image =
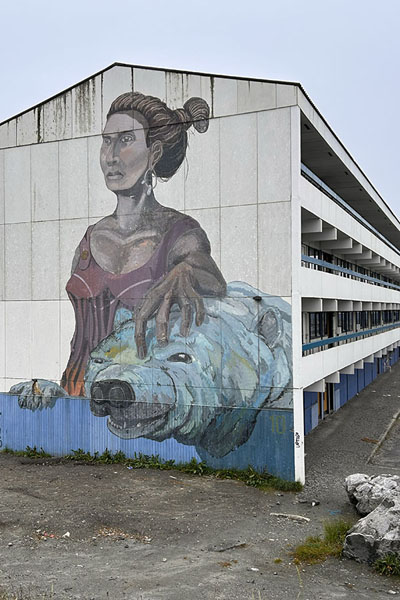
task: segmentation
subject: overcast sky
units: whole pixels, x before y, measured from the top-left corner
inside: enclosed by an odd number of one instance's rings
[[[0,122],[117,61],[143,65],[272,79],[299,81],[352,155],[389,205],[400,217],[400,196],[397,176],[400,169],[400,126],[399,113],[400,91],[400,0],[163,0],[127,0],[115,3],[102,0],[15,0],[1,3],[0,69],[1,77]]]

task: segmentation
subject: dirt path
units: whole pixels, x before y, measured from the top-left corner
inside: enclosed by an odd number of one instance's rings
[[[0,454],[0,588],[29,590],[32,600],[46,596],[59,600],[193,600],[333,600],[337,599],[374,600],[400,595],[400,583],[378,576],[367,567],[348,560],[329,560],[321,565],[296,569],[288,551],[308,536],[321,534],[324,521],[342,517],[357,517],[343,490],[344,477],[353,472],[384,473],[385,468],[366,463],[373,446],[371,440],[378,439],[400,407],[400,363],[382,376],[306,437],[307,485],[300,495],[263,492],[237,482],[185,475],[175,471],[131,470],[122,465],[97,465],[56,460],[33,460]],[[293,513],[308,517],[310,522],[298,522],[271,516],[270,512]],[[320,500],[319,506],[311,507],[311,500]]]
[[[297,570],[287,551],[309,535],[320,533],[325,518],[334,518],[335,510],[353,514],[344,495],[339,507],[337,502],[313,507],[308,503],[299,503],[293,494],[266,493],[237,482],[187,476],[175,471],[131,470],[121,465],[94,465],[52,460],[40,461],[0,455],[0,585],[7,589],[25,588],[34,599],[45,593],[56,599],[168,600],[211,599],[248,600],[363,598],[382,598],[389,590],[400,591],[392,582],[379,577],[366,568],[349,561],[329,561],[323,565]],[[311,522],[301,523],[270,516],[271,512],[295,513],[309,517]]]

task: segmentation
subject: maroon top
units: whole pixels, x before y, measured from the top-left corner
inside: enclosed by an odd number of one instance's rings
[[[121,306],[132,310],[145,296],[149,288],[165,277],[168,271],[168,255],[179,237],[190,230],[200,227],[199,223],[190,217],[184,217],[174,223],[165,234],[149,260],[139,268],[127,273],[117,275],[102,269],[96,262],[91,253],[90,238],[94,226],[89,226],[80,244],[80,259],[66,286],[66,290],[74,308],[75,316],[75,330],[71,345],[71,352],[67,366],[62,377],[61,384],[71,396],[84,396],[84,373],[90,352],[106,337],[113,331],[116,311]]]

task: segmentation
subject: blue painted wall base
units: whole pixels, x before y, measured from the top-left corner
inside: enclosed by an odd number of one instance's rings
[[[114,453],[120,450],[128,457],[133,457],[135,453],[156,455],[165,460],[174,459],[177,463],[187,462],[195,458],[199,461],[203,460],[210,466],[217,468],[232,468],[245,469],[250,465],[261,472],[265,470],[272,474],[288,480],[294,480],[293,410],[287,409],[263,409],[258,412],[254,429],[247,442],[222,458],[216,458],[201,449],[180,443],[171,438],[161,442],[143,438],[131,439],[122,439],[112,434],[107,427],[106,418],[95,417],[90,411],[89,400],[82,398],[59,398],[54,407],[35,411],[19,408],[18,397],[0,393],[0,447],[15,450],[25,450],[27,446],[40,448],[55,456],[62,456],[80,448],[85,452],[102,453],[106,448]]]
[[[355,369],[354,374],[341,374],[339,383],[334,384],[334,411],[338,410],[342,406],[378,377],[378,375],[385,372],[400,359],[400,349],[396,348],[391,354],[384,358],[375,358],[373,363],[365,363],[363,369]],[[305,391],[303,395],[304,419],[304,431],[306,435],[319,424],[318,415],[318,393]]]

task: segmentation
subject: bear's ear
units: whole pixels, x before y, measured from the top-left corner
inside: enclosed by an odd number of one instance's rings
[[[282,318],[280,314],[280,311],[274,308],[269,308],[261,317],[258,323],[258,333],[265,341],[268,346],[272,348],[277,344],[282,335],[283,331],[283,327]]]

